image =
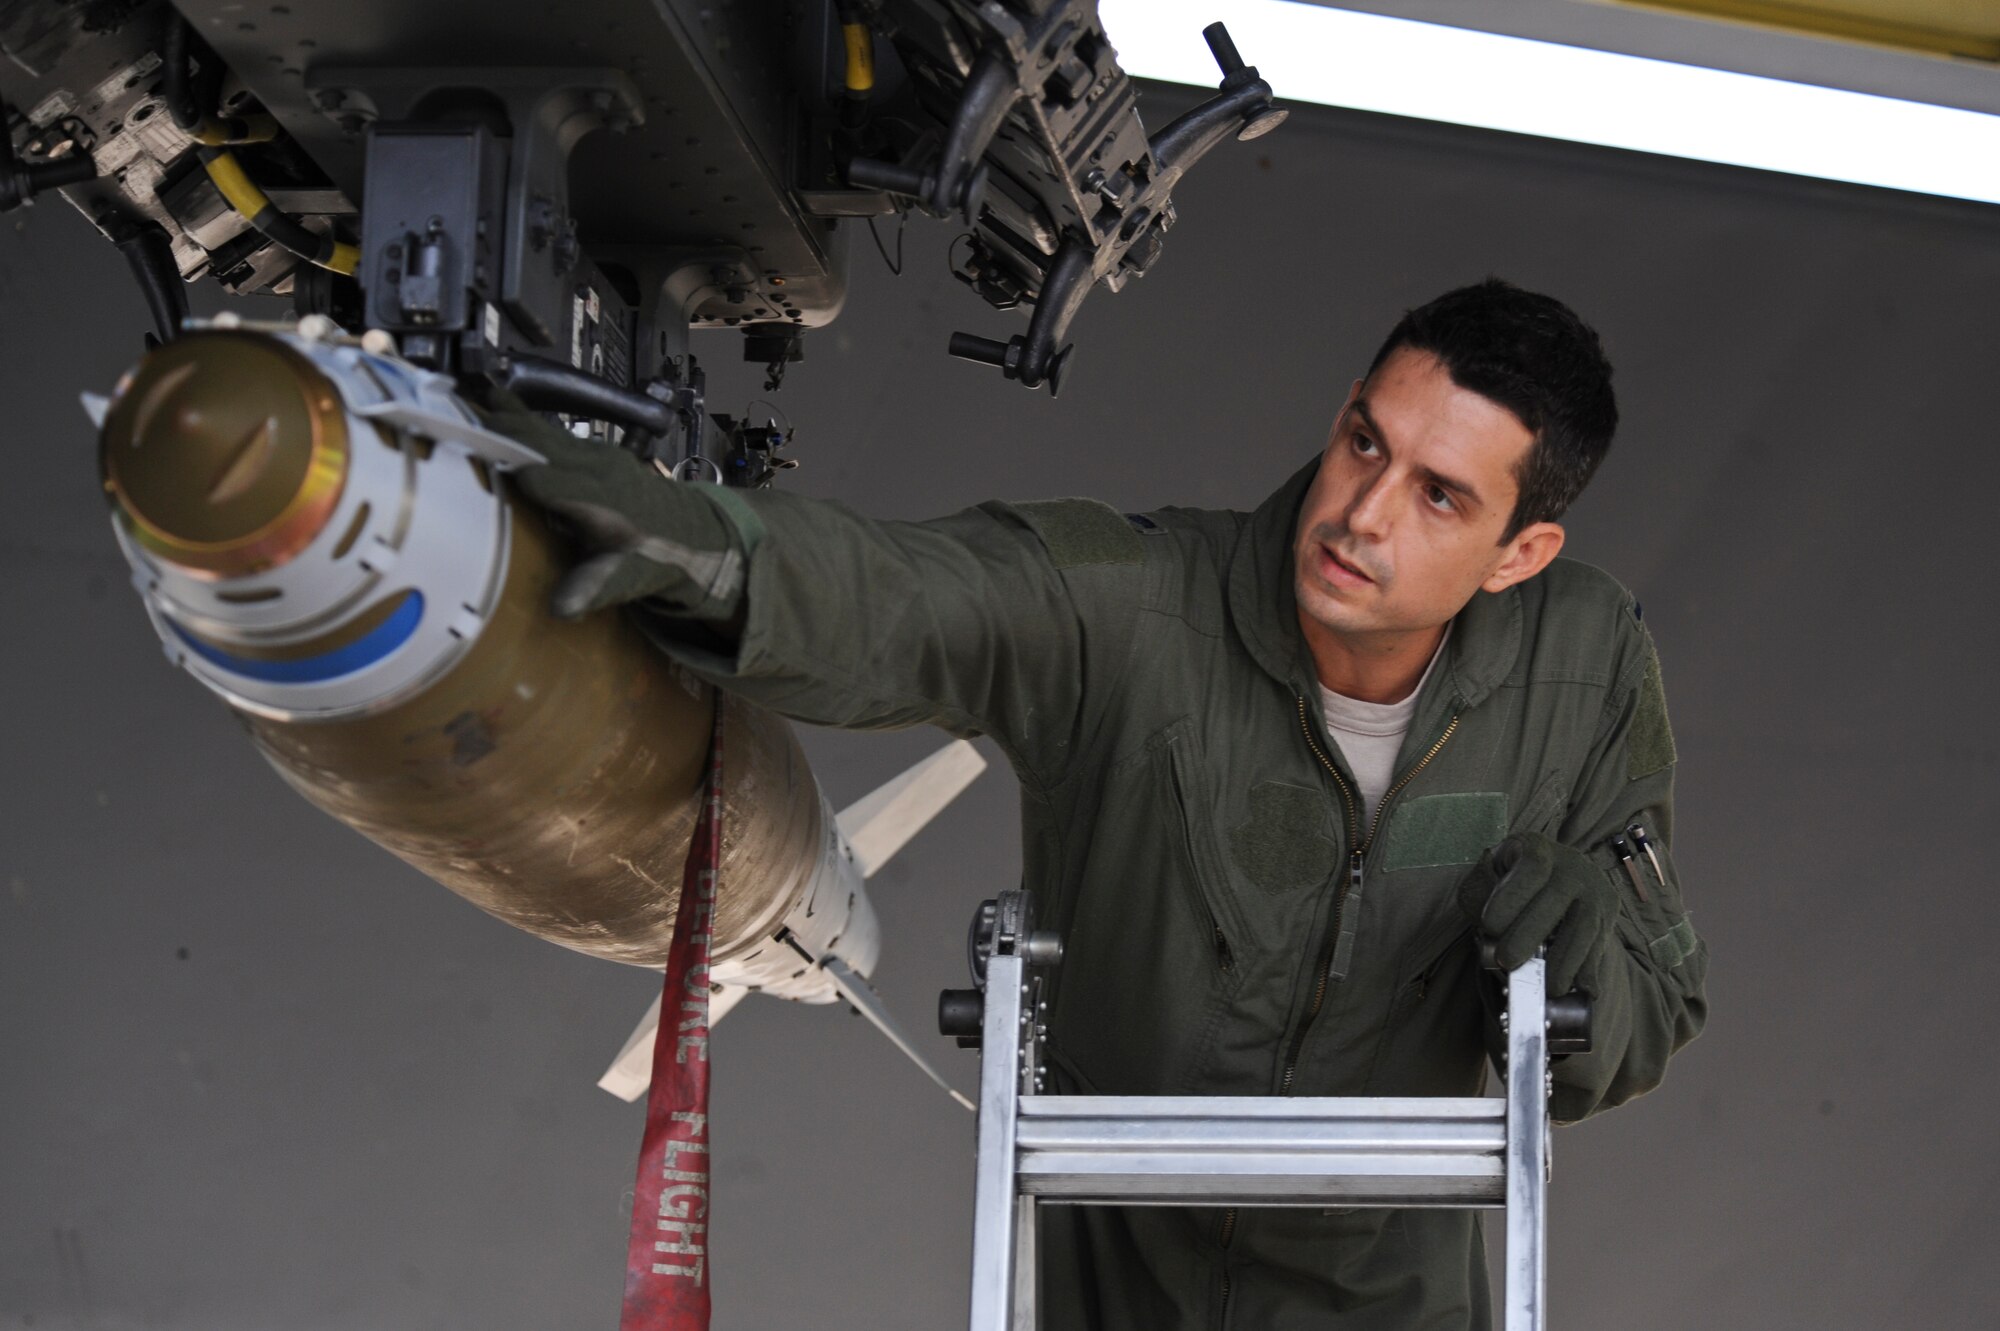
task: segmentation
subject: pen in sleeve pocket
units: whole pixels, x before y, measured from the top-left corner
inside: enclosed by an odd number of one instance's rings
[[[1633,844],[1645,854],[1652,866],[1656,880],[1664,888],[1664,874],[1658,857],[1654,850],[1649,837],[1642,825],[1635,823],[1626,830]]]
[[[1612,837],[1609,844],[1618,857],[1627,875],[1630,879],[1640,902],[1646,903],[1649,899],[1636,866],[1633,854],[1624,837]]]

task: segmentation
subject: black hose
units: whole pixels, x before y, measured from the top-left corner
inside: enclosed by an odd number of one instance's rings
[[[170,21],[164,46],[162,94],[175,125],[202,145],[219,146],[267,142],[277,137],[280,128],[274,118],[265,113],[248,116],[222,116],[216,103],[220,93],[221,63],[210,51],[203,61],[204,71],[203,86],[197,88],[190,76],[189,53],[191,26],[177,15]]]
[[[173,257],[170,240],[164,228],[149,221],[126,234],[114,237],[113,243],[125,257],[141,289],[161,342],[170,341],[177,337],[188,312],[184,282]]]
[[[163,95],[170,114],[178,128],[192,135],[202,122],[202,112],[195,100],[189,76],[189,24],[178,14],[170,11],[162,58],[163,66]]]
[[[6,124],[7,117],[5,100],[0,97],[0,214],[28,203],[39,193],[69,185],[85,183],[98,175],[93,158],[78,147],[70,155],[47,162],[32,162],[21,159],[13,149],[11,133]]]
[[[313,232],[289,216],[273,209],[251,220],[264,234],[292,253],[315,263],[323,262],[331,256],[331,238]]]
[[[672,434],[680,420],[675,408],[652,397],[560,363],[533,357],[515,356],[508,359],[504,385],[532,409],[551,410],[616,424],[660,438]]]
[[[80,184],[96,178],[97,170],[93,160],[86,154],[79,153],[49,163],[31,163],[22,161],[9,152],[0,164],[0,212],[8,211],[27,202],[40,193],[67,185]]]

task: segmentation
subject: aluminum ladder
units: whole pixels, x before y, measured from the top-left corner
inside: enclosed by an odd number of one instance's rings
[[[1505,1208],[1504,1331],[1542,1331],[1545,1305],[1545,1203],[1549,1158],[1549,1051],[1582,1052],[1588,1045],[1588,1009],[1579,998],[1545,999],[1545,963],[1537,956],[1506,977],[1504,1096],[1455,1098],[1122,1097],[1044,1094],[1040,1049],[1043,1032],[1042,970],[1060,960],[1059,939],[1034,929],[1031,894],[1018,890],[984,903],[975,919],[969,949],[978,990],[947,990],[940,1000],[940,1029],[982,1049],[978,1109],[970,1331],[1035,1331],[1036,1207],[1051,1204]]]

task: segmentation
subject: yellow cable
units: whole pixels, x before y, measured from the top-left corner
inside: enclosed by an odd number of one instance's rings
[[[232,208],[247,220],[253,219],[270,206],[268,198],[248,177],[232,153],[220,153],[206,158],[204,165],[211,180]]]
[[[847,56],[846,73],[846,89],[853,93],[867,93],[874,85],[873,35],[866,23],[843,23],[842,28]]]
[[[245,117],[209,118],[196,127],[192,134],[195,141],[206,146],[222,146],[268,142],[276,138],[281,130],[278,122],[269,115],[258,114]]]
[[[222,151],[204,155],[204,166],[210,178],[231,208],[268,235],[269,231],[259,224],[260,217],[268,211],[275,214],[276,210],[266,195],[246,174],[232,152]],[[336,273],[352,275],[358,267],[360,255],[357,246],[335,241],[324,258],[294,250],[299,257]],[[292,221],[291,227],[318,242],[325,240]],[[293,249],[291,244],[274,236],[274,240],[288,249]]]

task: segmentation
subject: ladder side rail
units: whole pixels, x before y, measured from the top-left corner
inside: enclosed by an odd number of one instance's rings
[[[1550,1162],[1549,1075],[1545,960],[1539,955],[1508,973],[1505,1085],[1507,1109],[1506,1186],[1505,1331],[1542,1331],[1546,1288],[1546,1193]]]
[[[1025,962],[1018,954],[993,954],[986,959],[975,1179],[970,1331],[1015,1331],[1014,1315],[1018,1230],[1017,1222],[1016,1129],[1020,1100],[1024,1012]]]

